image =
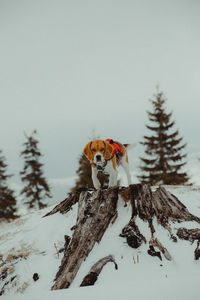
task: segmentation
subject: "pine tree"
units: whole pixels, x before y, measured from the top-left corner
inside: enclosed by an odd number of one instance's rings
[[[24,158],[24,169],[20,173],[22,182],[26,182],[26,186],[22,189],[21,194],[26,196],[26,200],[25,204],[28,204],[28,208],[34,208],[38,207],[40,210],[48,205],[43,201],[47,197],[51,198],[50,188],[43,174],[42,168],[43,164],[39,162],[40,158],[42,155],[38,148],[38,142],[35,137],[35,133],[36,135],[38,131],[34,130],[31,136],[25,135],[27,141],[23,144],[25,149],[19,154]]]
[[[16,218],[16,214],[15,216],[16,210],[16,200],[14,196],[14,192],[7,186],[7,179],[13,175],[7,175],[6,173],[7,169],[7,165],[5,162],[5,158],[2,154],[2,150],[0,150],[0,218],[12,219]]]
[[[181,161],[186,157],[186,154],[182,154],[182,149],[184,149],[187,144],[182,144],[183,137],[179,137],[179,130],[172,131],[175,122],[171,121],[172,113],[166,113],[164,105],[166,101],[166,99],[163,94],[163,92],[156,91],[158,92],[154,96],[154,100],[150,100],[153,106],[153,112],[148,112],[148,116],[153,125],[145,125],[151,131],[153,135],[149,136],[144,136],[144,141],[140,143],[145,146],[145,152],[149,158],[140,158],[143,164],[140,168],[142,171],[142,175],[138,177],[142,183],[159,184],[169,184],[173,185],[180,184],[185,184],[188,180],[187,174],[185,172],[181,172],[181,169],[186,163]]]
[[[80,157],[79,162],[79,167],[77,171],[76,172],[78,176],[78,178],[76,182],[74,188],[73,186],[72,191],[74,191],[83,188],[93,188],[93,184],[91,176],[91,167],[90,163],[83,153]]]

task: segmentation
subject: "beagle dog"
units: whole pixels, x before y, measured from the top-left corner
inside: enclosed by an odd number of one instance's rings
[[[101,188],[101,185],[97,176],[99,171],[109,175],[109,187],[117,185],[117,168],[120,164],[123,168],[127,176],[128,184],[129,186],[131,183],[131,177],[129,169],[127,149],[132,148],[133,144],[122,144],[111,139],[104,140],[94,140],[88,143],[85,147],[83,151],[86,157],[90,162],[92,170],[92,178],[94,187],[97,189]]]

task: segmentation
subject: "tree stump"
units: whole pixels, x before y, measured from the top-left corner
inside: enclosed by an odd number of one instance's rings
[[[115,187],[106,189],[94,190],[82,190],[73,192],[63,201],[52,210],[46,216],[59,212],[63,213],[67,213],[74,204],[78,202],[78,208],[77,219],[73,234],[71,239],[68,237],[61,265],[56,275],[52,289],[55,290],[69,287],[76,275],[82,263],[87,257],[90,252],[93,248],[96,242],[99,243],[103,235],[110,223],[114,221],[117,216],[117,202],[120,195],[125,202],[130,201],[132,210],[131,218],[127,225],[122,230],[120,236],[126,238],[127,243],[130,247],[137,248],[143,243],[149,243],[149,247],[148,254],[157,257],[162,260],[162,254],[167,260],[171,260],[172,258],[168,250],[161,243],[155,235],[156,231],[153,224],[154,218],[162,227],[168,231],[170,238],[177,243],[177,238],[173,234],[170,226],[170,222],[194,221],[200,224],[200,219],[196,216],[192,215],[182,203],[173,195],[166,191],[164,187],[160,186],[154,193],[149,185],[135,184],[128,187]],[[195,254],[197,260],[200,256],[199,242],[200,236],[200,229],[180,231],[176,234],[180,238],[198,240],[198,243]],[[95,282],[105,263],[111,259],[112,255],[101,260],[97,263],[88,275],[83,281],[83,285],[89,281]],[[140,231],[135,222],[138,217],[148,224],[151,233],[151,237],[149,241]],[[95,267],[96,271],[92,272]]]
[[[97,241],[99,243],[112,218],[116,215],[117,202],[118,196],[118,188],[114,188],[105,190],[100,190],[93,192],[80,192],[78,211],[77,220],[74,232],[72,238],[71,242],[62,260],[60,268],[56,275],[55,282],[52,288],[54,290],[68,288],[75,277],[79,268],[81,264],[86,258]]]

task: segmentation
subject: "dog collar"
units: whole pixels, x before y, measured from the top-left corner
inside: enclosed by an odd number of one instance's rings
[[[98,169],[96,170],[103,172],[104,171],[106,166],[109,160],[110,161],[113,157],[115,155],[112,155],[109,159],[105,159],[104,163],[102,164],[104,165],[99,165],[93,162],[90,163],[91,167],[93,165],[94,166]]]

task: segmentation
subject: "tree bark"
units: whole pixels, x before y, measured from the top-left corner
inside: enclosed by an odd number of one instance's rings
[[[181,239],[187,240],[191,242],[192,243],[196,240],[200,240],[200,229],[196,228],[197,229],[189,229],[183,228],[179,228],[177,231],[177,236]]]
[[[176,243],[177,239],[172,233],[170,225],[170,221],[174,222],[191,221],[195,221],[200,223],[200,219],[190,213],[184,205],[173,195],[165,190],[165,188],[161,186],[154,192],[152,192],[150,185],[143,185],[139,184],[137,185],[132,185],[128,188],[123,188],[120,192],[122,197],[126,202],[130,200],[132,208],[132,214],[131,218],[129,222],[122,230],[121,236],[126,238],[128,245],[134,248],[138,248],[142,242],[146,243],[147,241],[145,237],[141,233],[135,222],[136,222],[137,217],[148,223],[152,236],[149,245],[151,246],[150,253],[154,253],[152,247],[155,246],[163,253],[166,259],[171,259],[169,252],[159,241],[155,236],[156,231],[153,224],[153,219],[156,218],[157,222],[166,229],[169,233],[171,239]]]
[[[118,196],[118,188],[113,188],[105,190],[99,190],[92,193],[88,192],[83,192],[80,194],[78,211],[76,227],[72,237],[72,239],[67,251],[62,260],[60,268],[56,275],[55,282],[52,288],[54,290],[68,288],[75,277],[78,271],[81,264],[86,258],[92,249],[95,243],[100,241],[111,220],[115,216],[116,212]]]
[[[164,187],[160,186],[156,191],[152,191],[150,185],[135,184],[128,187],[117,187],[93,191],[89,190],[72,192],[69,197],[59,204],[50,212],[46,216],[56,213],[56,212],[67,213],[74,204],[78,202],[78,211],[76,224],[74,227],[74,232],[71,239],[67,238],[64,249],[64,255],[54,281],[53,290],[67,288],[69,287],[76,275],[83,261],[85,260],[95,244],[100,242],[103,235],[109,225],[117,217],[117,200],[120,195],[125,202],[130,201],[132,210],[131,218],[129,222],[122,230],[120,236],[126,238],[127,243],[130,247],[137,248],[144,242],[149,244],[148,254],[159,257],[162,261],[162,255],[168,260],[172,259],[171,255],[164,245],[157,239],[153,220],[155,220],[168,231],[170,238],[177,243],[177,238],[173,234],[170,226],[170,222],[194,221],[200,224],[200,219],[190,213],[184,205],[173,195],[166,191]],[[177,236],[181,238],[187,237],[190,240],[200,240],[200,229],[194,229],[193,231],[189,230],[181,231],[177,232]],[[137,217],[148,223],[149,228],[151,233],[151,237],[149,241],[140,231],[136,223]],[[85,282],[91,278],[91,282],[96,280],[107,258],[104,258],[103,261],[98,262],[90,273],[92,273]],[[200,256],[199,245],[197,245],[196,254],[197,260]],[[159,251],[154,250],[155,246]]]
[[[55,206],[53,210],[47,213],[44,217],[55,214],[55,213],[59,212],[63,214],[68,212],[72,207],[74,205],[79,201],[80,193],[84,191],[87,191],[87,189],[81,189],[70,193],[68,197],[57,205]]]

